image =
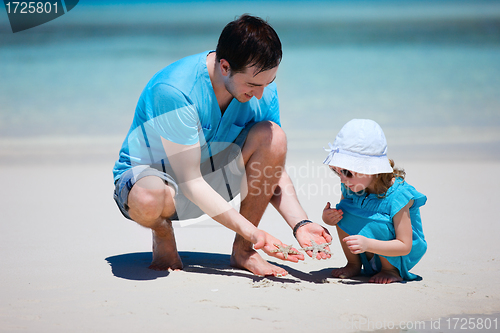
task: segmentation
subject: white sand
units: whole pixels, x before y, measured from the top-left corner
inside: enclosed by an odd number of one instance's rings
[[[58,160],[58,164],[42,163],[17,157],[13,160],[5,159],[0,167],[3,176],[0,198],[1,225],[0,238],[0,332],[195,332],[268,332],[272,331],[299,332],[361,331],[426,320],[440,320],[442,329],[446,315],[494,314],[491,318],[500,318],[500,241],[499,206],[496,193],[500,181],[500,162],[444,162],[399,160],[408,172],[408,182],[428,196],[428,202],[421,210],[425,233],[429,246],[428,253],[412,271],[424,280],[404,284],[378,285],[366,283],[366,279],[340,280],[329,278],[331,269],[346,263],[338,241],[334,238],[332,259],[324,261],[308,259],[298,264],[279,262],[291,273],[285,278],[261,278],[229,266],[229,256],[234,232],[209,222],[183,227],[176,225],[176,238],[186,270],[177,272],[155,272],[147,269],[151,256],[151,236],[149,231],[122,217],[112,199],[113,187],[111,173],[115,152],[111,151],[96,162],[78,163]],[[338,196],[329,193],[322,180],[333,186],[339,181],[332,178],[316,178],[306,172],[295,179],[302,203],[311,219],[320,222],[325,201],[337,202]],[[290,230],[271,206],[265,214],[261,227],[287,243],[297,244]],[[290,153],[291,165],[297,168],[306,161],[297,153]],[[315,165],[306,170],[317,168],[321,162],[316,160]]]

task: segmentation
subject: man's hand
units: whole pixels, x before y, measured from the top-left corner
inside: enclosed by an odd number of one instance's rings
[[[323,213],[322,218],[325,223],[332,226],[336,225],[342,218],[343,214],[342,210],[338,210],[333,208],[331,208],[330,202],[328,202],[323,211]]]
[[[293,262],[297,262],[300,260],[304,260],[304,255],[296,249],[292,247],[290,249],[283,251],[283,248],[287,248],[287,246],[281,242],[281,241],[262,230],[258,229],[252,236],[252,241],[255,250],[263,250],[267,255],[275,257],[279,259]],[[276,246],[281,246],[281,249],[280,249]],[[284,252],[287,252],[287,255],[285,256]]]
[[[296,237],[300,245],[304,248],[312,245],[311,240],[318,244],[321,244],[331,242],[332,238],[327,229],[318,224],[314,223],[307,223],[297,229]],[[332,256],[324,252],[318,252],[315,259],[327,259]],[[312,258],[313,251],[310,250],[305,252]],[[324,248],[329,251],[330,251],[328,246]]]

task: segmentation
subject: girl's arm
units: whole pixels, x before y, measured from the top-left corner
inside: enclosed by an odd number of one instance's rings
[[[397,213],[393,218],[393,220],[396,236],[395,240],[385,241],[371,239],[358,235],[349,236],[344,238],[343,240],[347,245],[350,251],[355,254],[359,254],[364,252],[368,252],[386,256],[403,256],[410,253],[412,246],[412,229],[409,209],[413,204],[413,200],[409,200],[411,201]]]

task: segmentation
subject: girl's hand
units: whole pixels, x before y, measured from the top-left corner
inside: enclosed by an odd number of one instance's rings
[[[359,235],[354,235],[346,237],[342,240],[345,242],[349,249],[351,253],[356,254],[360,254],[365,252],[369,249],[368,248],[369,239],[363,236]]]
[[[289,248],[279,240],[266,232],[262,230],[258,229],[252,236],[252,241],[255,250],[262,250],[268,255],[279,259],[293,262],[297,262],[300,260],[304,260],[304,255],[296,249],[292,247]],[[285,252],[287,252],[285,259]]]
[[[333,208],[331,208],[330,202],[328,202],[323,211],[323,213],[322,218],[325,223],[332,226],[336,225],[342,218],[343,214],[342,210],[338,210]]]

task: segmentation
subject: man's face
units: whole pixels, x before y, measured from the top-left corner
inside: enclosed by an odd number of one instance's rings
[[[254,66],[247,68],[243,73],[231,73],[224,77],[224,83],[227,91],[240,102],[243,103],[248,102],[254,95],[257,99],[261,99],[263,94],[264,88],[270,84],[275,80],[278,69],[278,66],[266,71],[261,72],[255,76],[255,74],[259,69]]]

